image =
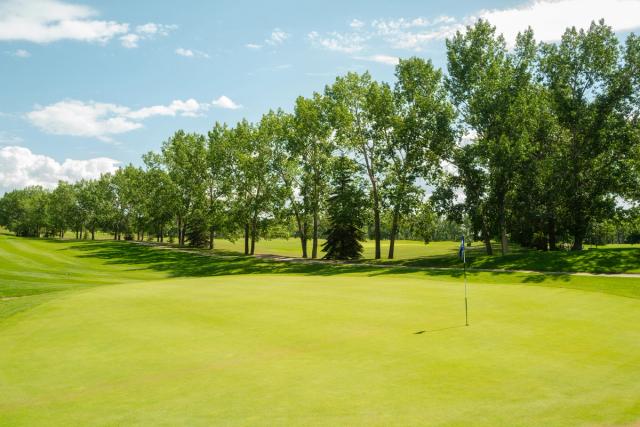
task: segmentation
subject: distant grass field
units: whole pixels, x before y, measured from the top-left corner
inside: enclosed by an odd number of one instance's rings
[[[211,257],[121,242],[59,241],[0,237],[0,425],[432,425],[529,426],[630,425],[640,420],[640,279],[474,272],[469,274],[471,326],[464,328],[462,272],[322,264],[285,263],[240,256]]]
[[[494,256],[486,256],[483,243],[475,242],[471,247],[467,247],[467,258],[468,266],[473,268],[523,270],[610,273],[640,273],[640,245],[611,245],[592,247],[579,252],[573,252],[564,250],[549,252],[523,249],[516,245],[510,245],[510,253],[502,257],[498,243],[493,245]],[[381,241],[382,259],[376,262],[384,264],[396,264],[420,267],[452,267],[461,266],[457,256],[459,243],[450,241],[439,241],[426,244],[420,241],[401,240],[396,242],[395,260],[387,260],[389,241]],[[300,244],[297,239],[260,240],[256,246],[256,254],[270,254],[295,257],[301,256]],[[218,240],[215,247],[220,251],[233,251],[239,253],[243,251],[243,241]],[[370,262],[374,257],[374,242],[370,240],[364,243],[364,262]]]
[[[396,257],[402,259],[415,258],[424,256],[447,255],[456,255],[458,242],[433,242],[427,245],[420,241],[406,240],[398,240],[395,245],[395,251]],[[268,240],[264,239],[257,242],[256,249],[256,254],[272,254],[286,256],[301,257],[301,245],[298,239],[291,238],[289,239],[274,239]],[[222,250],[228,251],[243,252],[244,248],[244,240],[239,240],[232,242],[223,239],[216,240],[216,248]],[[364,249],[363,257],[367,259],[374,259],[375,247],[375,241],[369,240],[363,243]],[[381,245],[383,258],[387,257],[389,245],[389,241],[382,241]],[[324,254],[321,250],[323,239],[321,239],[319,246],[319,254],[320,258]],[[311,245],[309,241],[308,248],[308,254],[311,255]]]

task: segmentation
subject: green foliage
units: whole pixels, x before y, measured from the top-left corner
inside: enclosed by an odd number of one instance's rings
[[[323,251],[326,252],[324,258],[342,260],[357,259],[362,256],[363,247],[361,243],[365,237],[363,229],[365,225],[363,207],[365,203],[365,195],[360,184],[352,178],[357,171],[357,167],[352,160],[346,157],[340,157],[335,161],[332,182],[332,193],[328,200],[328,219],[329,223],[326,242],[322,246]]]
[[[621,243],[638,231],[636,210],[628,208],[640,199],[640,38],[632,34],[622,42],[604,22],[594,23],[586,30],[567,29],[559,43],[536,43],[531,29],[521,32],[511,47],[489,22],[480,20],[447,40],[447,73],[433,66],[432,61],[414,57],[398,61],[394,83],[375,81],[369,73],[348,73],[309,97],[298,97],[290,114],[279,109],[266,112],[256,124],[243,119],[234,126],[216,122],[206,135],[179,130],[163,143],[160,152],[143,155],[144,168],[129,165],[95,180],[83,180],[73,184],[62,182],[53,190],[32,187],[7,193],[0,200],[0,225],[22,236],[63,238],[70,230],[79,240],[105,231],[117,239],[176,241],[180,245],[215,247],[215,239],[243,240],[245,254],[255,254],[257,242],[270,237],[297,237],[302,257],[317,258],[320,238],[330,227],[329,192],[333,166],[340,157],[352,158],[359,166],[352,176],[354,183],[366,182],[366,198],[357,206],[364,209],[358,228],[373,238],[375,260],[382,257],[382,238],[389,239],[388,259],[393,259],[396,238],[430,241],[463,233],[472,241],[482,241],[488,255],[493,253],[492,240],[498,240],[504,256],[513,241],[523,247],[555,251],[569,244],[579,250],[586,243]]]
[[[625,49],[620,48],[618,39],[612,29],[602,22],[592,24],[588,30],[567,29],[559,44],[542,44],[540,72],[551,95],[553,112],[567,137],[559,140],[561,147],[559,162],[564,166],[565,172],[562,176],[561,194],[555,194],[566,203],[566,223],[573,236],[573,249],[581,249],[591,222],[596,221],[610,215],[614,204],[611,193],[629,193],[623,186],[630,181],[628,174],[633,171],[625,160],[636,156],[638,144],[637,131],[638,104],[634,102],[640,89],[638,82],[640,41],[633,35],[629,37]]]

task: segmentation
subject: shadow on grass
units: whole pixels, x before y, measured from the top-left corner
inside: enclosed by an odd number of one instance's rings
[[[386,268],[364,265],[353,265],[328,262],[310,262],[300,261],[288,262],[243,255],[228,251],[214,251],[212,257],[209,252],[203,253],[199,251],[187,252],[137,244],[128,242],[102,241],[84,241],[75,243],[59,250],[73,250],[81,252],[79,257],[101,259],[108,265],[128,265],[135,268],[152,270],[166,273],[170,277],[200,277],[245,274],[294,274],[328,276],[349,273],[370,273],[370,275],[387,274],[403,274],[415,272],[415,269],[409,269],[402,266]],[[462,275],[462,271],[450,270],[424,270],[426,274],[458,277]]]
[[[590,249],[576,252],[564,251],[551,251],[547,252],[532,250],[519,250],[502,256],[498,255],[490,256],[475,251],[467,256],[468,265],[472,268],[516,270],[528,270],[548,272],[578,272],[601,273],[625,273],[640,272],[640,248],[606,248]],[[391,261],[395,264],[416,267],[453,267],[460,263],[455,257],[438,255],[403,260]]]
[[[143,245],[130,242],[114,241],[77,241],[60,250],[74,250],[83,253],[79,257],[102,259],[108,265],[128,265],[134,268],[151,270],[165,273],[170,277],[200,277],[245,274],[290,274],[328,276],[350,273],[364,273],[371,276],[412,274],[421,273],[428,276],[462,278],[463,272],[457,257],[429,257],[410,260],[401,260],[388,266],[366,264],[372,260],[363,260],[359,263],[345,264],[326,261],[281,261],[275,258],[247,256],[233,251],[179,250],[173,248],[151,245]],[[513,281],[523,283],[542,283],[548,281],[569,281],[571,276],[567,274],[524,274],[497,271],[482,273],[494,276],[519,276]],[[482,266],[476,268],[503,268],[500,266]],[[478,272],[470,271],[468,275],[472,279]],[[385,260],[381,264],[388,264]],[[50,240],[57,243],[61,241]]]
[[[415,335],[420,335],[426,333],[430,333],[444,331],[454,329],[464,328],[468,326],[469,325],[457,325],[455,326],[444,327],[440,328],[427,330],[422,330],[412,333]]]
[[[185,252],[126,242],[104,241],[78,241],[58,250],[73,250],[81,253],[76,256],[103,260],[106,265],[123,265],[136,269],[163,272],[169,277],[199,277],[247,274],[289,274],[323,276],[333,276],[351,273],[365,274],[369,276],[400,275],[408,274],[459,281],[464,275],[459,263],[436,267],[457,267],[457,269],[424,268],[423,264],[401,263],[396,266],[381,266],[361,264],[352,265],[329,262],[281,261],[272,259],[247,256],[233,252],[214,251],[213,255],[208,251]],[[572,276],[568,274],[499,272],[473,272],[468,272],[469,283],[506,284],[523,284],[537,286],[573,289],[605,293],[634,298],[640,298],[640,280],[608,277],[586,277]],[[638,249],[610,249],[612,253],[634,251]],[[605,259],[611,255],[604,253]]]

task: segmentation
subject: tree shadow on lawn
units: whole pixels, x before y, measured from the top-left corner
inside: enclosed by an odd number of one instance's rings
[[[100,241],[82,241],[58,250],[71,250],[81,252],[77,257],[103,260],[106,265],[115,265],[130,266],[132,270],[148,270],[166,273],[170,277],[200,277],[248,274],[288,274],[318,276],[334,276],[352,273],[358,273],[373,276],[416,274],[460,283],[463,276],[463,270],[413,268],[400,265],[396,267],[344,264],[329,262],[282,261],[261,258],[228,252],[223,256],[208,253],[188,252],[146,246],[128,242]],[[503,284],[521,284],[546,287],[574,289],[605,293],[634,298],[640,298],[640,281],[634,279],[612,278],[602,279],[595,277],[578,277],[567,274],[559,274],[500,272],[484,272],[470,271],[468,274],[470,283]]]
[[[388,266],[367,265],[364,263],[348,264],[317,260],[311,261],[281,261],[277,259],[248,256],[233,251],[219,251],[209,252],[194,250],[185,250],[167,249],[128,242],[104,241],[83,241],[59,250],[71,250],[83,252],[79,257],[101,259],[108,265],[126,265],[139,270],[150,270],[166,273],[170,277],[201,277],[246,274],[287,274],[331,276],[353,273],[363,273],[369,276],[400,275],[421,273],[427,276],[461,279],[464,273],[457,258],[451,263],[452,270],[448,266],[443,269],[407,266],[406,265]],[[541,283],[551,279],[555,281],[569,281],[570,275],[529,274],[525,275],[509,272],[485,272],[481,274],[507,278],[512,283]],[[478,272],[469,271],[468,275],[472,281]]]
[[[462,270],[427,270],[402,267],[384,267],[337,263],[329,261],[282,261],[245,255],[229,251],[219,251],[209,252],[172,250],[126,242],[104,241],[82,241],[61,249],[81,252],[80,258],[92,258],[104,260],[106,265],[128,265],[141,270],[152,270],[166,273],[171,277],[200,277],[245,274],[294,274],[328,276],[352,273],[368,273],[372,275],[387,274],[405,274],[420,271],[433,276],[462,277]]]
[[[577,252],[563,251],[550,251],[546,252],[533,250],[520,250],[503,256],[499,255],[490,256],[482,254],[473,254],[467,257],[468,266],[472,268],[518,270],[528,270],[550,272],[578,272],[601,273],[619,273],[640,272],[640,248],[601,248],[597,249],[590,249]],[[454,267],[460,264],[457,258],[438,255],[403,260],[393,261],[394,264],[416,267]]]

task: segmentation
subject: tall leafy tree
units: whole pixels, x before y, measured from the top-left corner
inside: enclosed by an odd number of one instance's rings
[[[634,150],[637,145],[637,107],[638,77],[640,73],[640,40],[634,35],[628,36],[625,46],[621,48],[617,37],[611,28],[602,21],[592,24],[588,30],[567,29],[559,44],[542,44],[541,73],[550,92],[555,115],[568,136],[562,148],[561,161],[566,167],[563,184],[568,226],[573,237],[573,250],[581,250],[590,223],[612,209],[614,201],[612,195],[620,190],[620,184],[626,170],[624,160],[635,155]]]
[[[179,195],[179,189],[169,176],[163,164],[162,156],[156,153],[150,152],[142,156],[146,167],[143,188],[143,192],[146,196],[144,199],[144,208],[150,228],[155,233],[157,242],[163,242],[169,224],[174,217],[174,213],[178,210],[180,198]]]
[[[383,124],[380,132],[388,136],[385,155],[390,159],[385,181],[385,189],[392,208],[392,224],[390,234],[389,259],[394,258],[395,241],[401,216],[410,213],[419,203],[422,190],[416,181],[421,177],[429,184],[433,183],[436,174],[440,169],[441,162],[453,148],[454,134],[452,127],[454,112],[443,83],[441,71],[434,68],[430,62],[416,57],[401,61],[396,68],[396,82],[392,101],[382,91],[382,98],[376,104],[382,108],[378,110],[380,119],[375,121],[376,128],[385,122],[384,117],[391,119],[385,124],[391,128],[389,133]]]
[[[380,122],[381,118],[380,111],[375,111],[381,107],[378,103],[391,99],[391,90],[388,85],[379,83],[373,80],[368,72],[363,74],[349,73],[342,77],[338,77],[333,85],[327,87],[325,91],[332,104],[332,119],[339,144],[355,153],[369,180],[372,213],[374,223],[375,259],[381,259],[381,215],[382,203],[381,184],[387,160],[384,154],[389,136],[387,130],[389,126],[385,123],[389,118],[382,115],[384,122]],[[374,122],[377,118],[379,121],[375,127]]]
[[[209,248],[213,249],[216,232],[223,230],[227,221],[225,218],[229,213],[228,205],[231,197],[233,152],[231,135],[230,129],[225,125],[216,122],[213,128],[208,133],[207,145],[206,172],[205,176],[206,182],[206,195],[207,203],[206,210],[209,235]]]
[[[244,120],[238,123],[232,133],[235,163],[233,167],[235,191],[235,210],[238,221],[244,229],[245,254],[254,254],[256,242],[260,236],[262,228],[273,218],[276,203],[281,201],[279,184],[279,176],[273,167],[273,138],[277,136],[277,122],[275,118],[278,113],[270,112],[262,118],[259,125],[255,126]]]
[[[176,223],[178,231],[178,241],[180,246],[184,246],[186,239],[186,232],[191,220],[198,222],[202,221],[201,211],[205,205],[207,165],[207,158],[206,137],[195,133],[188,134],[181,130],[162,145],[162,160],[166,168],[169,177],[177,189],[176,212]]]
[[[466,124],[476,135],[475,140],[482,165],[488,172],[489,196],[494,207],[503,255],[508,250],[507,238],[508,198],[515,185],[514,176],[519,164],[526,159],[532,136],[532,129],[538,126],[534,115],[528,113],[535,106],[532,74],[536,56],[536,47],[531,29],[518,35],[514,51],[508,51],[504,38],[486,21],[480,20],[474,25],[468,27],[466,32],[457,32],[453,38],[447,41],[447,52],[449,76],[447,80],[448,89]]]
[[[72,226],[74,219],[74,215],[76,207],[76,194],[72,185],[64,181],[59,181],[58,185],[52,192],[50,198],[50,207],[51,223],[52,227],[57,233],[60,238],[64,238],[66,231]]]
[[[294,119],[292,115],[281,113],[272,118],[273,137],[272,169],[279,179],[284,198],[288,203],[286,211],[293,215],[298,235],[301,245],[302,257],[307,259],[311,207],[308,199],[309,191],[305,177],[304,166],[305,162],[304,153],[298,144],[300,140],[298,134],[299,130],[294,126]]]
[[[312,218],[312,258],[317,258],[320,221],[320,214],[322,207],[322,202],[326,195],[328,187],[327,176],[334,145],[331,135],[332,131],[328,117],[327,99],[315,92],[312,98],[299,97],[296,101],[293,119],[293,129],[294,133],[290,150],[291,156],[299,160],[301,175],[299,179],[299,188],[303,203],[301,211],[309,211]],[[307,229],[303,220],[299,229],[305,243],[307,238]],[[303,256],[306,256],[306,246],[303,242]]]

